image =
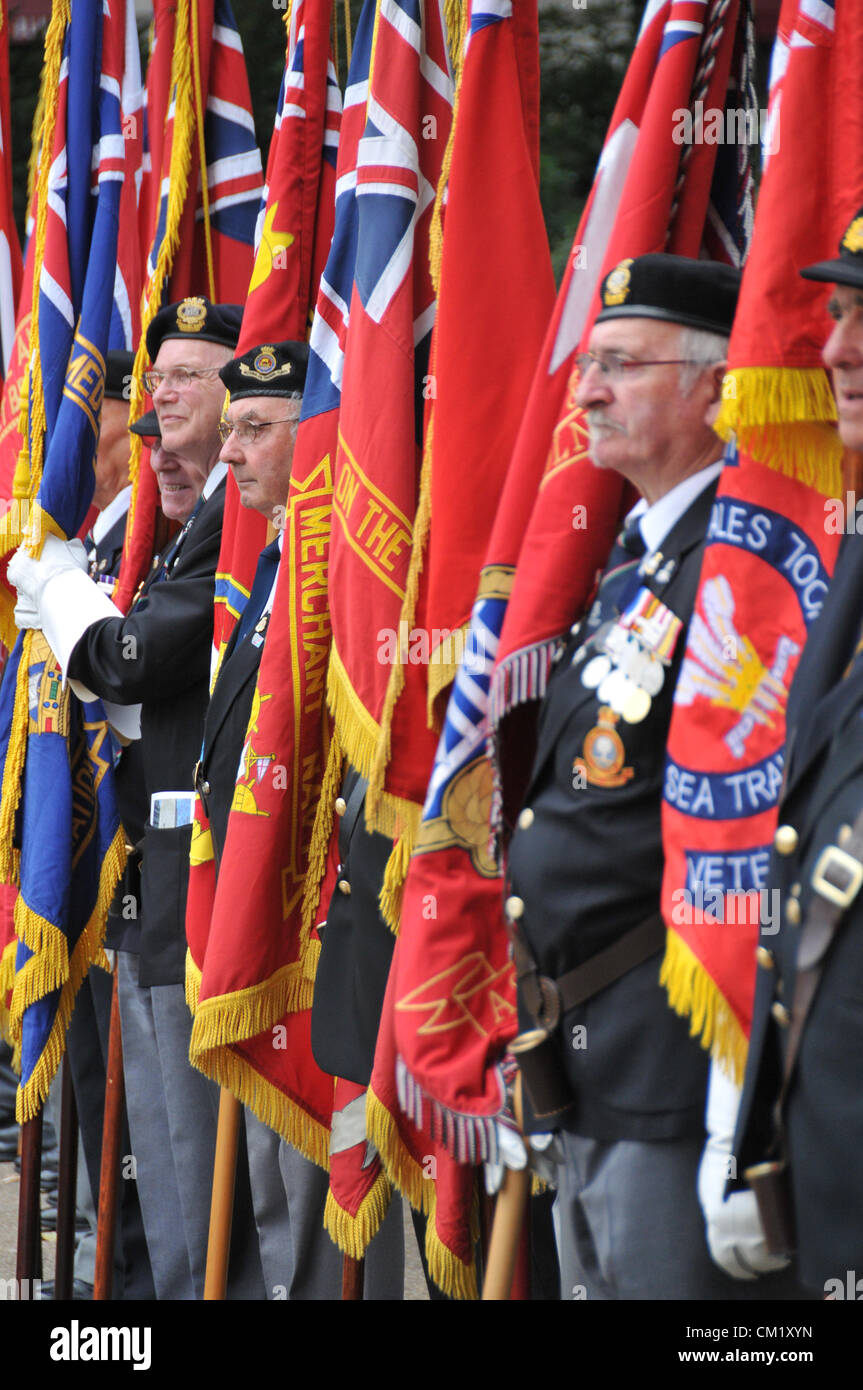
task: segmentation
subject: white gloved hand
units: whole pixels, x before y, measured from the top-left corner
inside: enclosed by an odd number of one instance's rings
[[[711,1066],[706,1120],[708,1137],[698,1173],[698,1194],[706,1224],[707,1241],[713,1261],[733,1278],[752,1281],[762,1274],[778,1271],[788,1265],[789,1259],[768,1252],[754,1194],[750,1190],[734,1192],[725,1198],[725,1188],[729,1177],[734,1133],[741,1093],[739,1089],[714,1061]]]
[[[51,579],[66,571],[87,570],[87,555],[81,540],[63,541],[49,534],[45,539],[40,557],[35,560],[23,546],[19,547],[8,566],[8,578],[18,591],[20,599],[27,600],[22,609],[22,619],[29,610],[38,611],[45,587]],[[24,626],[35,626],[39,624],[27,621],[20,624]]]
[[[17,630],[40,629],[40,608],[38,604],[34,605],[30,598],[22,590],[19,594],[14,611],[14,620]]]

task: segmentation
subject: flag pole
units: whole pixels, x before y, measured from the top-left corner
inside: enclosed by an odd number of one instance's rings
[[[346,1253],[343,1258],[342,1301],[362,1301],[364,1296],[364,1258],[355,1259]]]
[[[204,1301],[224,1300],[226,1292],[233,1209],[241,1104],[227,1088],[221,1087],[221,1094],[216,1143],[204,1294]]]
[[[77,1108],[70,1063],[68,1056],[64,1057],[62,1072],[57,1214],[57,1237],[55,1266],[54,1301],[66,1301],[72,1298],[74,1271],[75,1231],[79,1129]]]
[[[117,1208],[118,1172],[120,1155],[122,1120],[125,1092],[124,1081],[121,1027],[118,996],[118,965],[115,959],[112,975],[112,996],[106,1069],[106,1083],[98,1208],[93,1300],[106,1301],[111,1299],[113,1288],[113,1273]]]
[[[21,1129],[21,1176],[20,1180],[16,1274],[19,1299],[32,1299],[33,1280],[41,1279],[40,1177],[42,1141],[42,1108],[30,1119],[24,1122]]]
[[[505,1301],[510,1300],[531,1178],[530,1168],[527,1164],[520,1170],[506,1168],[502,1187],[496,1203],[482,1292],[482,1301]],[[513,1108],[519,1131],[523,1128],[521,1089],[521,1072],[516,1075],[513,1098]]]

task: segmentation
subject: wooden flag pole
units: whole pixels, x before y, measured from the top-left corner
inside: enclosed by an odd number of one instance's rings
[[[364,1296],[364,1259],[355,1259],[345,1253],[343,1258],[342,1301],[362,1301]]]
[[[62,1076],[57,1209],[57,1234],[54,1291],[54,1301],[69,1301],[72,1297],[74,1272],[75,1234],[79,1126],[76,1101],[70,1063],[67,1055],[63,1061]]]
[[[42,1266],[41,1253],[40,1182],[42,1137],[42,1108],[37,1114],[22,1125],[21,1144],[21,1177],[20,1181],[16,1270],[18,1298],[30,1300],[33,1296],[33,1282],[41,1279]]]
[[[106,1085],[98,1205],[93,1301],[111,1300],[113,1289],[115,1237],[118,1201],[119,1166],[124,1102],[124,1080],[121,1025],[118,998],[118,966],[114,962],[108,1052],[106,1067]]]
[[[224,1300],[226,1293],[236,1171],[239,1130],[242,1108],[240,1103],[229,1090],[222,1086],[221,1092],[214,1166],[204,1297],[205,1302]]]
[[[506,1169],[503,1184],[496,1203],[482,1292],[482,1301],[505,1301],[510,1299],[531,1177],[527,1164],[523,1170]],[[517,1124],[522,1127],[521,1076],[518,1072],[515,1083],[513,1105]]]

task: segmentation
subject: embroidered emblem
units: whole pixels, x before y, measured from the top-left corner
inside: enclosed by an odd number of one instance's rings
[[[206,323],[207,311],[203,297],[188,297],[178,304],[176,315],[178,329],[183,332],[190,333],[199,333]]]
[[[845,234],[842,241],[842,246],[847,250],[855,254],[857,254],[863,251],[863,217],[859,217],[853,220]]]
[[[598,723],[585,736],[582,755],[573,761],[573,772],[582,774],[590,784],[605,787],[623,786],[634,776],[634,768],[624,766],[626,756],[623,742],[616,728],[619,717],[609,706],[601,706],[598,713]]]
[[[632,258],[621,261],[607,276],[603,290],[603,303],[605,307],[611,307],[624,303],[629,296],[630,286]]]

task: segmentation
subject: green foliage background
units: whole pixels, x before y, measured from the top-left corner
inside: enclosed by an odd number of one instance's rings
[[[643,6],[642,0],[573,0],[548,3],[540,3],[541,125],[541,195],[556,274],[559,280],[589,190],[600,149],[634,42]],[[258,140],[265,160],[284,62],[285,44],[285,8],[280,0],[234,0],[234,11],[245,49]],[[11,47],[12,142],[16,220],[22,237],[26,210],[27,164],[42,61],[42,38]],[[339,77],[343,87],[346,75],[345,0],[336,0]],[[350,30],[355,31],[362,0],[349,0]],[[147,51],[147,28],[141,33],[143,53]]]

